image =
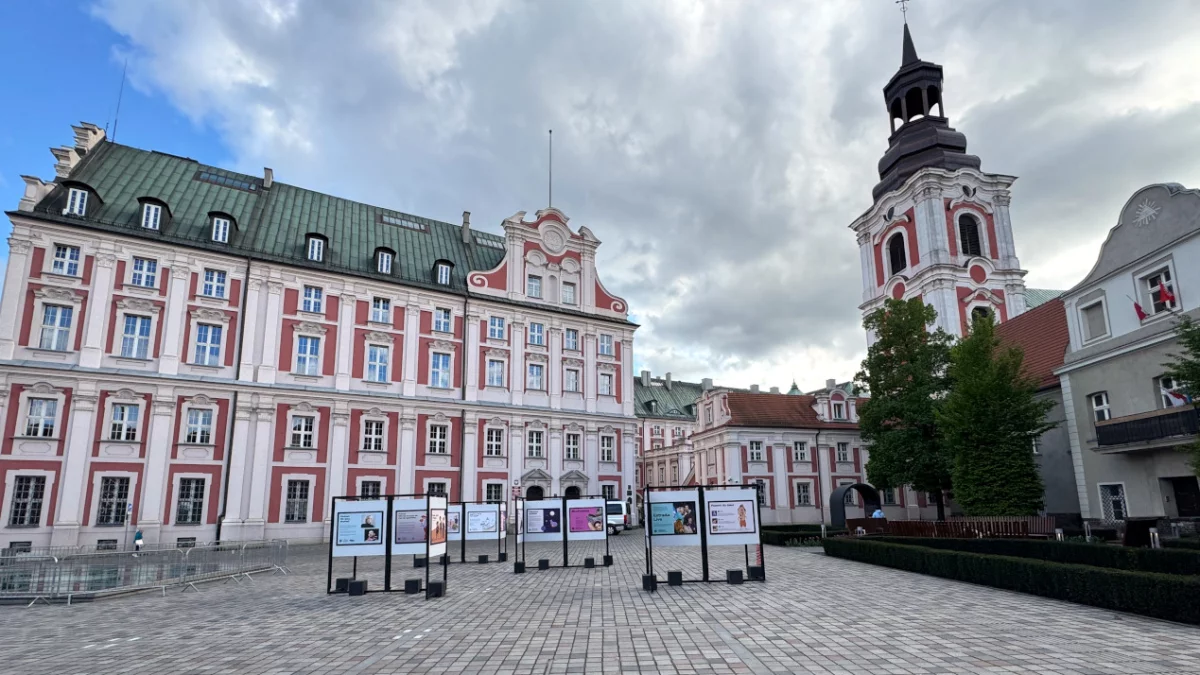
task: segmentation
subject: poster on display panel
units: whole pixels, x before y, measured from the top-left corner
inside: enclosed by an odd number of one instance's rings
[[[384,540],[387,500],[336,500],[333,515],[334,528],[332,554],[335,557],[358,557],[382,555],[386,554],[386,544]]]
[[[760,543],[757,501],[757,491],[753,489],[713,489],[705,492],[704,522],[708,529],[707,540],[708,545],[754,545]]]
[[[567,538],[572,541],[589,540],[602,540],[606,538],[606,501],[602,498],[596,499],[578,499],[568,500],[566,510]]]
[[[561,541],[563,537],[563,529],[565,525],[563,521],[562,500],[558,499],[546,500],[524,501],[524,525],[526,531],[524,537],[526,542],[538,542]]]
[[[447,510],[447,537],[449,541],[458,541],[462,539],[462,505],[450,505]]]
[[[391,552],[395,555],[424,555],[429,537],[428,521],[429,519],[428,506],[425,498],[393,499],[393,516],[391,546]]]
[[[448,525],[448,499],[443,496],[428,497],[429,507],[429,556],[436,556],[444,555],[447,549]]]
[[[652,491],[648,492],[646,527],[648,536],[653,537],[653,546],[701,546],[701,539],[699,525],[702,521],[697,490]]]
[[[500,529],[499,520],[499,504],[493,503],[483,504],[466,504],[465,519],[465,537],[468,541],[481,540],[496,540]]]

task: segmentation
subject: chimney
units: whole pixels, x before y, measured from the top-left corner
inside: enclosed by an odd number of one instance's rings
[[[713,389],[713,380],[710,378],[703,378],[701,383],[702,391],[707,391]]]
[[[81,156],[85,155],[99,143],[99,141],[105,138],[105,131],[94,124],[86,122],[83,122],[78,126],[71,125],[75,136],[75,143],[74,147],[77,153]]]
[[[751,393],[759,393],[759,385],[757,384],[751,384],[750,389]]]
[[[665,375],[664,382],[665,388],[669,391],[672,387],[672,380],[670,371]]]
[[[46,182],[36,177],[23,175],[21,177],[25,184],[24,195],[18,205],[18,210],[25,212],[32,212],[37,204],[50,193],[55,185],[53,182]]]
[[[273,184],[273,170],[269,167],[264,167],[264,172],[263,187],[266,189],[270,189]]]
[[[464,210],[462,220],[462,239],[463,243],[467,244],[471,243],[470,224],[470,212]]]
[[[651,372],[648,370],[641,370],[640,375],[641,383],[643,387],[649,387],[651,384]]]
[[[826,388],[831,390],[835,388],[836,386],[836,380],[834,379],[827,379],[826,382]]]
[[[778,386],[774,386],[770,388],[770,393],[773,394],[779,394],[780,392]]]

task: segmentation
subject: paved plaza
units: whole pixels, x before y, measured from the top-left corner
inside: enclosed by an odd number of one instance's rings
[[[648,594],[640,589],[644,563],[640,532],[612,538],[615,567],[556,569],[513,575],[511,563],[451,565],[447,597],[428,601],[418,596],[379,593],[357,598],[325,594],[325,550],[319,547],[293,547],[289,575],[259,575],[253,583],[202,585],[200,593],[141,594],[76,606],[0,607],[0,673],[21,673],[689,673],[1200,673],[1200,629],[825,557],[812,549],[767,547],[768,584],[692,584]],[[697,550],[656,548],[656,568],[662,577],[671,568],[699,574]],[[744,561],[743,549],[735,547],[713,561],[714,577]],[[531,568],[541,556],[561,563],[561,546],[542,544],[527,549]],[[572,551],[572,563],[603,552],[603,543],[588,542]],[[394,582],[417,575],[408,557],[396,558]],[[360,570],[376,585],[382,558],[360,561]],[[471,544],[469,556],[496,550],[494,545]]]

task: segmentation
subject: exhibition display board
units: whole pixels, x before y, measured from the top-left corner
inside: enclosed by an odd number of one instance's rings
[[[525,533],[524,542],[556,542],[564,540],[563,523],[563,511],[565,499],[545,499],[523,502],[523,508],[525,519]]]
[[[462,531],[461,526],[463,507],[461,504],[452,504],[448,507],[447,522],[447,532],[449,541],[458,541],[462,539]]]
[[[589,495],[570,499],[565,497],[537,500],[513,499],[516,512],[516,541],[519,546],[519,560],[514,565],[514,572],[521,573],[525,570],[525,543],[561,542],[563,547],[563,567],[570,567],[570,542],[605,541],[603,564],[607,566],[613,564],[608,542],[607,501],[605,497]],[[584,568],[594,564],[594,559],[585,559]]]
[[[388,510],[387,499],[372,499],[371,500],[335,501],[332,519],[333,532],[331,539],[333,557],[361,557],[385,555],[387,551],[387,542],[384,530]]]
[[[500,503],[482,503],[480,504],[465,504],[465,515],[464,519],[465,529],[465,539],[470,541],[498,539],[501,532],[500,521]]]
[[[606,499],[573,499],[568,501],[565,508],[566,513],[567,539],[571,541],[600,540],[607,538]]]
[[[675,582],[710,582],[709,547],[730,546],[743,546],[746,554],[746,571],[749,579],[765,581],[765,562],[762,554],[759,486],[729,485],[675,486],[646,487],[643,505],[644,512],[646,555],[646,577],[642,586],[647,590],[657,589],[653,553],[655,547],[696,547],[700,548],[702,579],[682,579],[681,573],[675,572]],[[751,566],[750,559],[750,546],[757,546],[757,565]],[[729,575],[741,575],[740,571],[732,570]],[[734,583],[740,583],[741,576],[737,576]]]

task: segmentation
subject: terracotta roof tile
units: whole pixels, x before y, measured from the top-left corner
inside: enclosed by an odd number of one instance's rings
[[[1064,305],[1061,299],[1055,298],[998,326],[996,332],[1002,344],[1021,347],[1024,352],[1024,370],[1027,375],[1036,379],[1040,389],[1059,386],[1059,380],[1052,371],[1062,365],[1069,342],[1069,336]]]
[[[790,395],[731,391],[726,394],[731,417],[728,426],[782,428],[830,428],[857,429],[857,424],[842,422],[825,422],[820,420],[812,407],[816,397],[809,395]]]

